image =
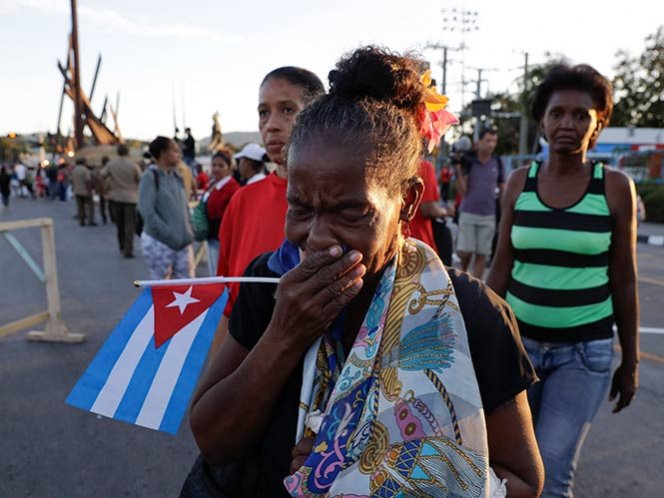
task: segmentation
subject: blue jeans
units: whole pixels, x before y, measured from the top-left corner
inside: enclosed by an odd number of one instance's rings
[[[209,275],[213,277],[216,276],[220,244],[219,240],[213,239],[208,239],[207,242],[208,257],[207,255]]]
[[[540,380],[529,389],[528,396],[535,426],[536,436],[544,464],[546,477],[542,498],[563,497],[571,498],[574,475],[582,446],[593,419],[607,392],[611,375],[611,366],[613,354],[613,339],[606,339],[575,343],[544,343],[523,337],[522,341]]]

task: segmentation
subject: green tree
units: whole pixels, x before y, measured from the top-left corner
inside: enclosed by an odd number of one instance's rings
[[[21,154],[29,152],[28,144],[24,138],[19,135],[14,135],[12,136],[0,137],[0,163],[12,163],[18,161]]]
[[[614,126],[655,127],[664,127],[664,26],[660,26],[656,33],[647,36],[645,40],[645,50],[637,57],[624,50],[619,51],[615,56],[619,59],[614,67],[616,72],[613,82],[616,102],[611,123]]]

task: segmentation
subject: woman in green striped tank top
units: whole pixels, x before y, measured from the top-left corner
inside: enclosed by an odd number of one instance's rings
[[[587,151],[594,146],[602,129],[608,125],[612,109],[612,91],[609,81],[589,65],[559,66],[551,70],[534,95],[532,112],[550,146],[549,160],[516,170],[508,180],[503,200],[503,214],[497,251],[488,281],[489,286],[508,301],[517,317],[524,344],[541,380],[528,393],[546,474],[543,497],[571,497],[577,458],[588,428],[606,394],[611,378],[613,324],[617,325],[622,352],[622,362],[613,376],[609,399],[618,399],[613,412],[626,407],[634,396],[638,382],[638,300],[636,282],[636,230],[634,185],[625,174],[587,161]]]

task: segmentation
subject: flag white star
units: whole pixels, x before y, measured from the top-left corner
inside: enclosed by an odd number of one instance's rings
[[[194,286],[190,286],[188,290],[183,293],[173,292],[174,297],[174,301],[166,306],[167,308],[174,307],[178,307],[182,315],[189,304],[195,303],[201,301],[197,299],[190,296]]]

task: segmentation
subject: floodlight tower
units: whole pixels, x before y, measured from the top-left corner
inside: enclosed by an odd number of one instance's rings
[[[466,83],[465,74],[465,54],[468,47],[466,43],[466,34],[479,31],[478,20],[479,14],[477,10],[454,7],[442,9],[443,19],[443,31],[459,36],[460,42],[457,50],[461,51],[461,108],[463,109],[465,105],[465,87]]]

